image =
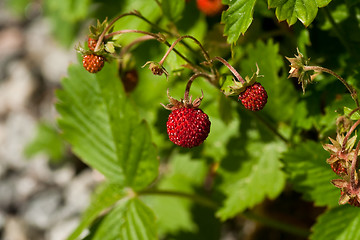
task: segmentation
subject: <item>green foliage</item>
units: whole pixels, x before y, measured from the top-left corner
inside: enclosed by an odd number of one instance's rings
[[[61,115],[58,123],[64,132],[64,138],[72,144],[74,152],[88,164],[103,173],[110,181],[114,181],[121,185],[131,187],[135,189],[140,189],[148,185],[153,181],[157,174],[158,161],[156,157],[156,150],[151,141],[151,137],[146,123],[140,120],[138,115],[130,101],[127,99],[120,81],[117,76],[117,71],[114,64],[109,64],[98,74],[94,75],[87,72],[79,65],[73,65],[69,67],[69,78],[64,78],[62,82],[64,90],[58,91],[57,96],[59,100],[57,104],[57,109]]]
[[[50,160],[57,162],[64,158],[65,152],[65,142],[61,137],[57,129],[53,126],[47,123],[40,123],[37,127],[37,132],[35,137],[32,141],[28,143],[24,150],[24,153],[27,158],[31,158],[40,153],[44,153],[49,156]]]
[[[125,198],[119,202],[115,208],[99,222],[95,233],[91,233],[91,239],[96,240],[112,240],[119,239],[130,240],[134,239],[145,240],[153,240],[157,239],[156,234],[155,221],[155,217],[152,211],[143,203],[139,199],[135,198],[129,199]]]
[[[222,16],[222,20],[225,24],[224,34],[228,36],[228,42],[233,43],[237,41],[240,36],[240,34],[244,34],[250,25],[253,19],[252,14],[253,16],[254,5],[255,7],[256,0],[242,0],[230,1],[228,0],[223,2],[229,5],[229,9],[224,12]]]
[[[115,204],[115,203],[126,195],[122,187],[115,184],[105,184],[99,186],[96,190],[92,197],[91,203],[84,214],[80,223],[78,226],[68,238],[68,240],[73,240],[77,239],[79,235],[83,232],[85,228],[89,227],[96,218],[105,210]]]
[[[331,156],[322,148],[321,144],[312,141],[308,141],[283,154],[283,161],[290,180],[296,190],[303,193],[304,198],[309,201],[313,201],[318,206],[327,206],[332,207],[338,205],[339,194],[339,190],[332,185],[330,181],[337,178],[336,174],[332,172],[330,167],[325,160]]]
[[[332,0],[274,0],[262,1],[226,0],[222,2],[229,7],[219,16],[209,17],[197,10],[195,1],[188,2],[183,0],[141,1],[126,0],[117,6],[113,0],[98,2],[95,9],[92,0],[83,0],[75,4],[65,0],[65,4],[46,2],[46,8],[56,24],[66,29],[60,35],[69,42],[76,36],[78,25],[92,14],[106,16],[105,8],[114,15],[135,10],[139,12],[139,16],[127,16],[118,20],[110,31],[131,29],[163,34],[164,39],[144,41],[143,33],[114,35],[116,59],[110,59],[98,74],[89,74],[78,64],[70,65],[67,76],[62,82],[62,90],[57,91],[57,109],[60,114],[59,123],[63,138],[70,143],[73,151],[81,160],[104,175],[107,179],[97,190],[90,205],[78,227],[68,239],[76,239],[87,228],[90,234],[85,239],[215,239],[220,239],[226,228],[246,210],[252,213],[243,215],[292,234],[305,231],[301,228],[279,223],[269,223],[267,214],[276,213],[279,208],[268,210],[289,192],[297,191],[312,205],[328,208],[324,214],[320,213],[324,208],[309,208],[321,215],[313,228],[311,239],[354,239],[358,238],[357,211],[352,207],[337,207],[341,191],[331,184],[331,180],[339,178],[325,161],[331,156],[321,145],[336,135],[336,117],[349,114],[357,106],[348,91],[359,90],[357,67],[360,63],[357,50],[349,51],[360,42],[360,30],[357,17],[360,7],[357,0],[329,4]],[[166,131],[168,112],[159,103],[168,104],[167,89],[175,99],[184,98],[184,91],[189,78],[195,72],[203,72],[212,78],[199,77],[192,83],[190,94],[195,98],[204,94],[200,109],[208,114],[211,122],[211,132],[203,145],[193,149],[181,149],[169,142]],[[237,97],[227,97],[222,93],[235,83],[228,68],[215,61],[206,61],[200,47],[191,39],[187,38],[179,42],[166,58],[163,67],[169,72],[169,76],[154,76],[148,67],[140,68],[148,61],[159,62],[174,41],[182,35],[191,35],[198,39],[211,58],[219,55],[230,63],[243,77],[252,75],[259,66],[258,80],[267,91],[268,99],[265,108],[258,112],[248,112],[238,101]],[[308,71],[312,84],[308,84],[304,94],[297,79],[287,79],[288,65],[284,56],[293,57],[297,47],[316,65],[335,68],[352,87],[345,86],[327,71]],[[60,149],[59,136],[50,129],[40,129],[35,142],[29,149],[30,155],[45,149]],[[124,90],[125,78],[121,73],[131,69],[139,75],[136,88],[129,93]],[[293,205],[302,212],[304,202],[292,198],[283,208]],[[300,225],[309,226],[314,220],[314,214],[309,210],[310,221]],[[358,111],[352,115],[352,120],[359,120]],[[303,24],[295,24],[298,18]],[[352,30],[345,26],[351,23]],[[119,52],[126,50],[119,58]]]
[[[181,0],[162,0],[161,5],[163,13],[169,20],[177,22],[175,21],[177,21],[181,19],[183,11],[185,7],[185,1]]]
[[[360,238],[360,232],[359,219],[360,209],[349,206],[341,206],[329,210],[319,217],[316,224],[312,228],[313,233],[310,238],[312,240],[324,240],[328,239],[341,240],[356,239]]]

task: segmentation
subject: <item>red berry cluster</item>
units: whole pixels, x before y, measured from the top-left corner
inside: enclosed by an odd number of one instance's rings
[[[207,114],[200,109],[196,108],[191,108],[183,107],[172,111],[168,118],[167,125],[167,132],[170,140],[177,145],[187,148],[191,148],[199,145],[204,142],[208,135],[210,131],[210,127],[211,123]]]
[[[103,67],[104,65],[105,59],[103,56],[94,54],[88,54],[83,56],[83,65],[86,70],[91,73],[95,73],[100,71]]]
[[[246,109],[253,111],[258,111],[264,108],[265,104],[266,106],[268,96],[266,91],[263,86],[260,83],[256,82],[254,84],[248,87],[244,91],[240,93],[238,98],[242,103]]]

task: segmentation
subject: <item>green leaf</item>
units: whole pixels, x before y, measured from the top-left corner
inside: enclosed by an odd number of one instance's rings
[[[330,239],[335,240],[339,240],[360,239],[360,209],[349,205],[344,205],[331,209],[320,216],[317,220],[317,222],[312,228],[313,233],[310,237],[311,240],[328,240]]]
[[[226,196],[222,207],[218,210],[217,215],[223,220],[233,217],[248,208],[250,208],[261,202],[267,197],[271,199],[275,198],[283,189],[285,182],[285,175],[281,170],[282,164],[279,159],[285,148],[285,143],[272,139],[270,133],[265,131],[262,126],[257,124],[245,115],[241,117],[240,136],[231,140],[228,146],[228,154],[221,164],[219,171],[221,181],[219,184],[219,188]]]
[[[356,112],[352,114],[350,118],[351,120],[355,120],[355,121],[360,119],[360,114],[357,110]],[[345,115],[349,115],[351,113],[353,109],[346,107],[344,107],[344,113]]]
[[[85,71],[81,65],[73,65],[69,67],[69,77],[62,80],[62,84],[64,89],[57,92],[57,96],[59,100],[56,106],[61,116],[59,120],[59,124],[64,133],[64,138],[71,143],[74,152],[85,162],[102,173],[111,181],[134,188],[136,190],[143,188],[152,182],[157,175],[158,162],[155,146],[152,144],[149,130],[145,122],[140,121],[138,115],[133,106],[127,98],[117,74],[117,69],[115,64],[106,64],[103,70],[96,74],[91,74]]]
[[[57,161],[63,158],[65,151],[65,143],[64,141],[55,127],[47,123],[40,123],[37,127],[37,132],[35,137],[32,141],[28,143],[24,150],[24,153],[26,157],[30,158],[34,156],[39,153],[44,153],[48,155],[52,161]]]
[[[311,0],[268,0],[268,5],[270,9],[276,7],[276,14],[277,18],[281,21],[286,20],[289,25],[294,25],[298,18],[305,26],[309,26],[316,16],[318,11],[318,7],[323,7],[329,4],[332,0],[315,0],[317,1]]]
[[[94,240],[113,240],[117,239],[128,240],[153,240],[157,239],[156,226],[156,221],[155,216],[150,208],[149,208],[142,202],[138,198],[128,199],[126,198],[121,200],[117,206],[106,216],[104,218],[96,229],[96,231],[91,239]]]
[[[286,172],[288,173],[290,180],[293,185],[295,190],[301,192],[306,200],[313,201],[316,206],[335,206],[338,204],[338,200],[340,196],[340,191],[331,184],[330,181],[339,177],[337,176],[326,162],[326,160],[330,155],[322,148],[321,144],[312,141],[308,141],[301,144],[285,153],[283,157]]]
[[[182,14],[185,7],[185,1],[183,0],[162,0],[161,5],[163,12],[164,15],[170,20],[175,22],[181,19],[182,18]]]
[[[224,33],[228,38],[227,41],[230,43],[235,43],[242,33],[243,35],[249,27],[253,19],[253,11],[255,6],[256,0],[227,0],[222,3],[229,5],[229,8],[223,12],[222,17],[222,22],[225,24]]]
[[[83,231],[86,228],[96,219],[101,212],[110,207],[123,197],[125,194],[122,188],[115,184],[105,183],[107,184],[100,185],[96,190],[92,197],[90,205],[84,213],[81,221],[77,227],[73,232],[68,238],[68,240],[74,240],[78,238],[78,237]]]
[[[144,196],[146,203],[152,208],[156,215],[158,220],[159,235],[174,234],[180,231],[191,232],[196,231],[197,227],[191,214],[191,208],[194,204],[191,200],[174,196],[156,195],[151,195],[147,196]],[[206,163],[197,159],[192,159],[190,154],[183,155],[179,154],[175,154],[171,159],[171,161],[167,166],[167,174],[161,179],[157,188],[160,190],[182,192],[191,194],[196,192],[194,187],[200,187],[204,180],[206,175]]]

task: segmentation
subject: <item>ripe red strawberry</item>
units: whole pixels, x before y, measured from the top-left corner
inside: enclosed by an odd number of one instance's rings
[[[93,54],[88,54],[83,56],[83,65],[86,70],[91,73],[95,73],[99,71],[103,68],[105,60],[106,59],[102,56]]]
[[[96,39],[89,37],[88,40],[88,48],[92,51],[94,51],[97,43],[97,39]]]
[[[238,100],[241,100],[242,103],[246,109],[253,111],[257,111],[263,109],[267,102],[267,97],[268,99],[267,93],[263,86],[260,83],[256,82],[252,85],[247,87],[244,91],[239,94],[239,96]]]
[[[200,145],[207,137],[210,131],[210,127],[211,123],[208,117],[208,115],[198,108],[181,107],[177,109],[173,110],[169,116],[167,123],[167,132],[170,140],[177,145],[187,148],[191,148]]]
[[[197,0],[197,6],[199,10],[208,16],[214,16],[218,14],[223,10],[224,6],[222,3],[222,0]]]

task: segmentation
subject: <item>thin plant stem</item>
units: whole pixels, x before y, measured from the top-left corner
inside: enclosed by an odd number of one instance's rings
[[[356,175],[356,171],[358,155],[360,147],[360,141],[359,141],[356,146],[356,148],[354,154],[354,158],[351,165],[350,174],[350,185],[352,190],[355,191],[358,187],[358,183]]]
[[[127,33],[136,33],[148,35],[153,37],[154,38],[158,39],[159,37],[158,35],[150,32],[138,30],[130,29],[123,29],[125,30],[121,30],[110,33],[103,37],[105,38],[103,39],[107,39],[113,36]]]
[[[347,89],[350,93],[358,108],[360,107],[359,102],[357,98],[357,92],[339,75],[333,71],[329,69],[323,67],[317,66],[305,66],[302,68],[306,71],[312,70],[315,71],[320,72],[324,72],[328,73],[332,75],[342,82]]]
[[[348,114],[347,118],[348,117],[349,118],[356,112],[360,110],[360,107],[358,107],[354,109]]]
[[[169,196],[186,198],[191,200],[203,206],[216,210],[218,207],[217,203],[216,203],[209,199],[199,195],[182,192],[166,190],[145,190],[138,192],[138,195],[160,195]]]
[[[211,79],[208,74],[200,72],[199,73],[195,73],[195,74],[191,76],[186,86],[185,92],[184,95],[184,101],[187,102],[189,101],[189,94],[191,86],[193,82],[196,78],[201,77],[201,76],[206,78]]]
[[[98,41],[97,42],[96,46],[94,50],[95,52],[99,50],[100,46],[103,41],[103,39],[105,35],[110,29],[115,22],[122,18],[126,16],[135,15],[135,13],[131,12],[127,13],[125,13],[118,16],[113,19],[104,30],[99,37]]]
[[[267,121],[258,114],[259,113],[253,112],[249,112],[257,119],[266,127],[274,134],[280,138],[284,143],[289,144],[289,140],[283,136],[280,132],[278,132],[276,128],[273,126]]]
[[[222,63],[231,71],[238,81],[242,83],[243,85],[245,82],[245,81],[241,76],[226,60],[218,56],[213,59],[219,61]]]
[[[352,133],[357,127],[360,123],[360,119],[356,121],[352,126],[345,136],[342,144],[342,151],[344,151],[348,140]]]
[[[250,220],[256,221],[267,226],[298,236],[307,237],[309,236],[310,232],[302,228],[271,218],[265,216],[259,215],[249,210],[248,211],[241,213],[240,216]],[[168,196],[185,198],[194,201],[194,202],[211,209],[216,210],[220,207],[218,204],[210,199],[207,198],[200,195],[168,190],[144,190],[137,193],[140,196],[149,195],[153,195]]]
[[[116,35],[128,33],[135,33],[144,34],[150,36],[159,41],[164,43],[165,44],[169,47],[171,47],[171,44],[167,41],[163,39],[163,37],[158,34],[153,33],[145,31],[130,29],[123,29],[125,30],[121,30],[113,32],[103,37],[106,39]],[[183,59],[187,62],[192,66],[195,66],[190,60],[178,51],[175,49],[173,49],[174,52]],[[202,70],[204,69],[199,69]]]
[[[160,61],[159,63],[161,66],[171,51],[173,48],[174,50],[175,45],[181,41],[186,38],[190,38],[191,39],[199,46],[203,53],[204,57],[208,63],[209,61],[210,63],[210,57],[207,52],[202,45],[197,39],[192,36],[186,35],[179,37],[170,47],[163,57]]]
[[[140,37],[136,39],[127,45],[123,47],[122,47],[121,51],[119,55],[120,55],[120,57],[124,55],[125,53],[129,51],[130,48],[139,43],[142,42],[149,40],[156,39],[155,37],[149,35],[145,35],[145,36]]]

